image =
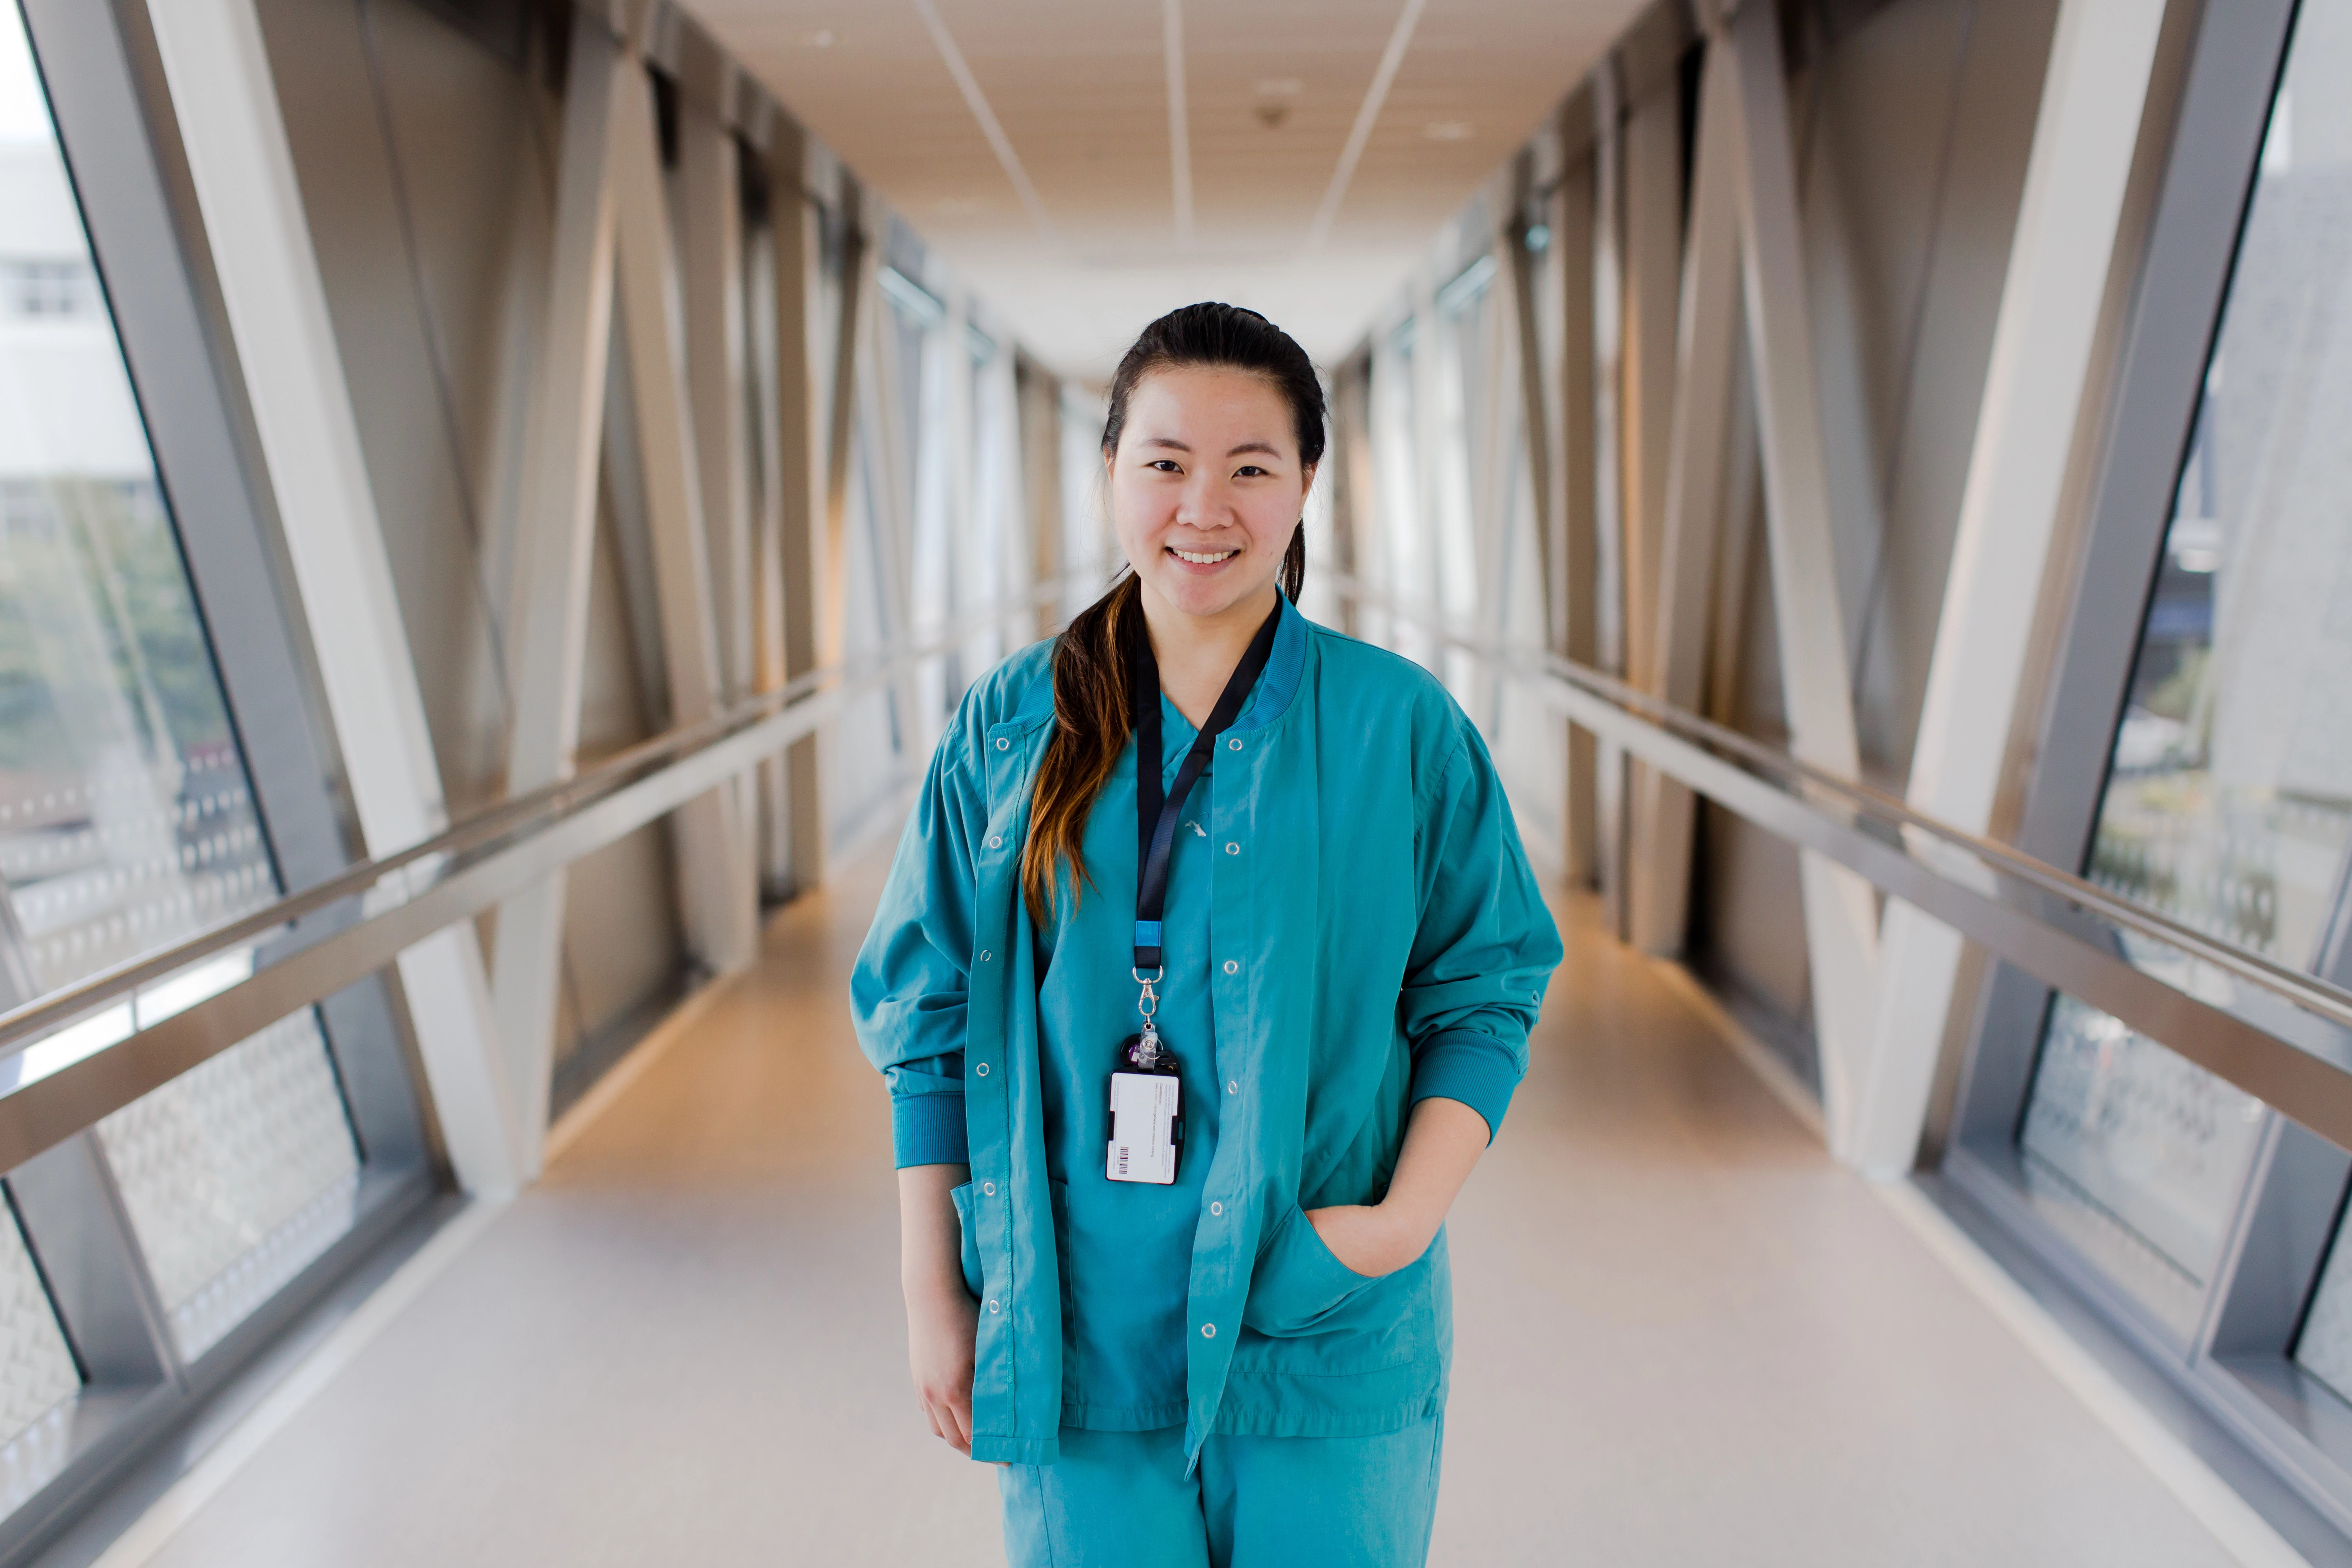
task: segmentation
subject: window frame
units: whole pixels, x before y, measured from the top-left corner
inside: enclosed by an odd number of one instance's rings
[[[2352,1529],[2352,1405],[2322,1389],[2290,1359],[2343,1205],[2352,1157],[2273,1109],[2192,1332],[2168,1329],[2024,1201],[2018,1146],[2054,994],[2039,981],[1997,960],[1988,963],[1948,1119],[1923,1184],[2160,1411],[2189,1428],[2226,1478],[2296,1544],[2327,1542],[2339,1555]],[[2091,496],[2084,551],[2056,658],[2016,845],[2053,864],[2084,867],[2090,853],[2123,713],[2258,179],[2260,156],[2293,41],[2299,0],[2235,0],[2201,7],[2116,376],[2116,392]],[[2352,982],[2352,954],[2341,940],[2323,978]]]
[[[292,892],[346,868],[363,856],[283,552],[217,290],[143,6],[19,0],[110,321],[119,343],[194,604],[281,885]],[[86,1377],[67,1461],[40,1489],[0,1521],[0,1563],[23,1562],[75,1524],[90,1497],[142,1462],[362,1263],[412,1226],[446,1184],[436,1131],[394,987],[375,975],[321,1005],[321,1022],[362,1160],[352,1227],[229,1332],[193,1359],[181,1358],[94,1129],[83,1132],[6,1173],[9,1193]]]

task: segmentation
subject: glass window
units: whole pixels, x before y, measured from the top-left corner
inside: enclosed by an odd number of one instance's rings
[[[307,1011],[282,1020],[114,1114],[100,1125],[101,1142],[183,1356],[199,1355],[351,1227],[360,1167],[331,1068],[313,1016]]]
[[[58,1321],[44,1281],[15,1219],[12,1208],[0,1217],[0,1512],[12,1509],[53,1472],[67,1448],[67,1402],[80,1389],[80,1373]]]
[[[0,982],[12,1003],[42,994],[273,901],[279,886],[17,5],[0,2]],[[99,1131],[184,1355],[196,1355],[349,1226],[360,1158],[318,1018],[308,1009],[271,1026],[108,1120]],[[68,1028],[0,1067],[3,1089],[119,1039],[137,1021],[130,1003]],[[250,972],[242,953],[150,988],[134,1005],[150,1021]],[[41,1336],[37,1311],[0,1311],[0,1358],[23,1360],[22,1335]],[[9,1289],[6,1237],[0,1236],[0,1308]]]
[[[2021,1137],[2023,1172],[2029,1196],[2042,1213],[2166,1322],[2185,1335],[2193,1329],[2227,1239],[2237,1200],[2255,1158],[2265,1110],[2262,1103],[2115,1019],[2069,996],[2053,1003]]]
[[[1360,568],[1378,592],[1411,607],[1435,609],[1432,548],[1420,496],[1424,467],[1430,458],[1421,439],[1420,317],[1409,316],[1376,345],[1371,374],[1371,425],[1377,479],[1373,491],[1372,519],[1378,544],[1360,551]],[[1366,629],[1387,647],[1433,669],[1439,658],[1439,646],[1420,620],[1376,614],[1368,617]]]
[[[2342,434],[2352,422],[2352,0],[2305,0],[2278,90],[2232,282],[2186,458],[2091,850],[2089,876],[2196,927],[2293,965],[2317,967],[2334,911],[2342,904],[2352,830],[2352,466]],[[2091,1250],[2174,1320],[2208,1280],[2252,1161],[2261,1106],[2106,1016],[2062,997],[2052,1011],[2021,1140],[2037,1199],[2072,1227],[2105,1228],[2112,1244]],[[2133,952],[2145,968],[2179,963],[2172,957]],[[2118,1261],[2137,1247],[2149,1255],[2146,1268]]]
[[[1496,266],[1491,253],[1483,254],[1434,294],[1434,406],[1426,432],[1433,445],[1431,453],[1438,606],[1450,625],[1464,626],[1495,598],[1491,584],[1481,582],[1480,563],[1497,533],[1491,490],[1496,467],[1491,450],[1481,450],[1491,438],[1496,412],[1484,406],[1491,353],[1490,335],[1496,315],[1492,298]],[[1467,650],[1448,645],[1442,651],[1441,673],[1459,701],[1479,720],[1491,720],[1479,702],[1475,661]]]

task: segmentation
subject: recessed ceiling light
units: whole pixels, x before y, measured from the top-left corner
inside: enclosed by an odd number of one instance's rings
[[[804,47],[817,48],[828,48],[835,46],[838,37],[831,29],[816,29],[803,34],[799,42]]]
[[[1300,79],[1289,77],[1261,79],[1255,83],[1255,93],[1260,97],[1284,97],[1296,96],[1303,91],[1303,84]]]
[[[1425,139],[1437,142],[1456,142],[1469,139],[1473,134],[1473,127],[1466,122],[1449,121],[1426,123],[1423,129]]]

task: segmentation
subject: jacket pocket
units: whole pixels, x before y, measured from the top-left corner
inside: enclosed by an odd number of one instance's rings
[[[1323,1242],[1300,1206],[1293,1203],[1256,1259],[1244,1309],[1244,1326],[1268,1336],[1284,1337],[1315,1333],[1349,1301],[1380,1280],[1356,1273],[1342,1264]]]
[[[972,1199],[976,1184],[968,1182],[951,1190],[950,1194],[958,1218],[961,1240],[961,1265],[963,1281],[969,1293],[977,1300],[984,1295],[982,1264],[975,1215],[972,1211]]]

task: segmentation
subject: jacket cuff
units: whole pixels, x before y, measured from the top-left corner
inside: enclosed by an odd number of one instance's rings
[[[1410,1100],[1414,1104],[1427,1098],[1444,1098],[1459,1101],[1477,1112],[1488,1125],[1490,1145],[1499,1128],[1523,1071],[1507,1047],[1489,1036],[1460,1029],[1439,1032],[1415,1052]]]
[[[957,1093],[928,1093],[894,1097],[892,1103],[892,1126],[894,1165],[898,1168],[934,1164],[970,1164],[964,1094]]]

